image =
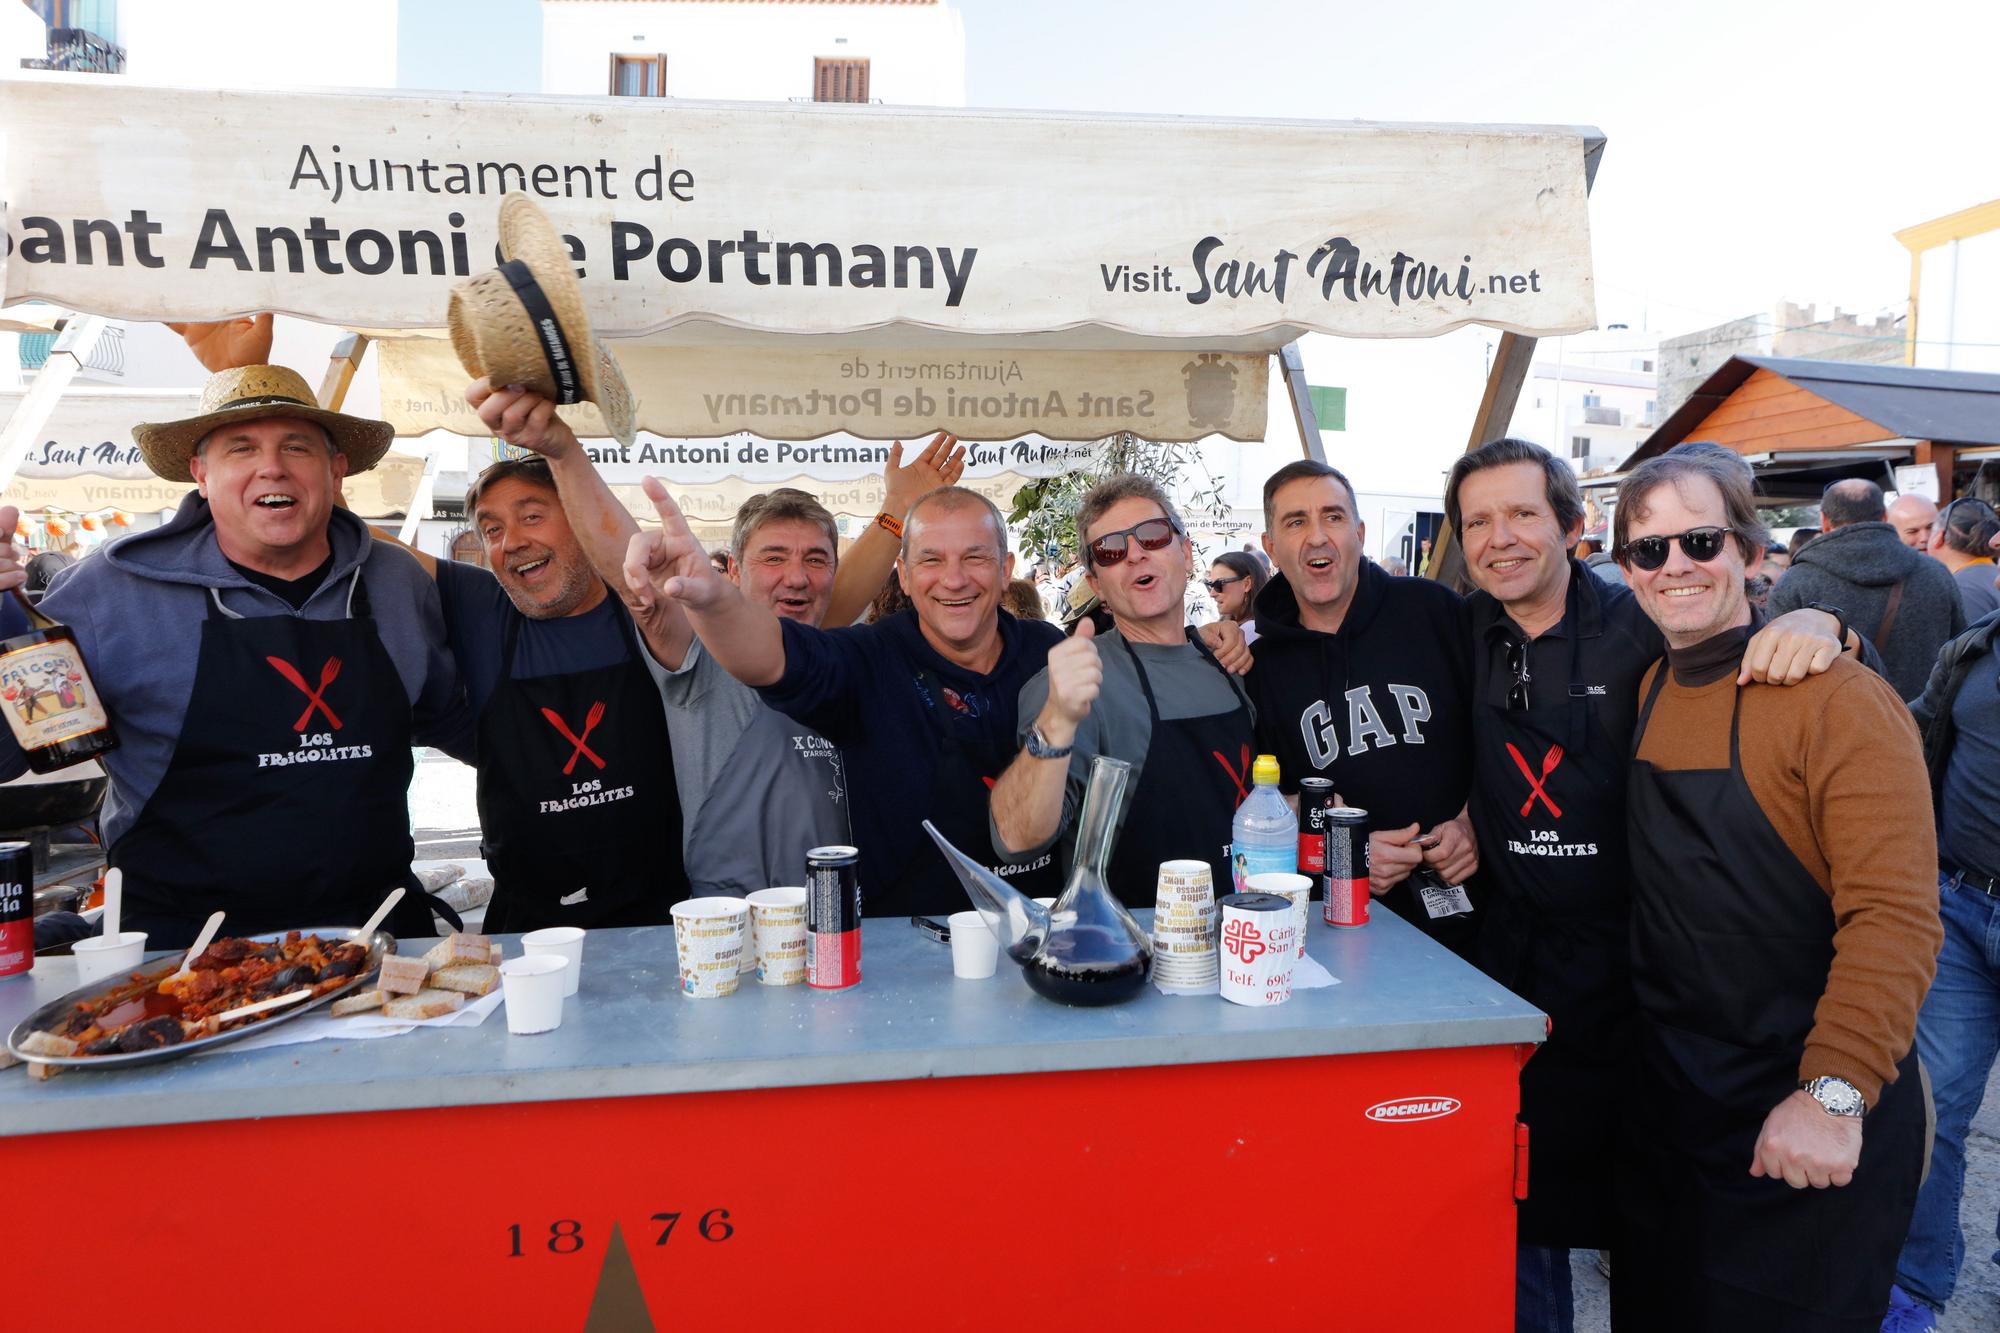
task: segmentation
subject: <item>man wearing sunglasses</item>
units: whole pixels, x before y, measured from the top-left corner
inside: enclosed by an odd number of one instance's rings
[[[1133,786],[1110,865],[1110,887],[1128,907],[1152,905],[1160,862],[1187,857],[1209,861],[1217,884],[1227,883],[1232,816],[1248,785],[1253,725],[1244,689],[1185,624],[1183,602],[1192,556],[1180,518],[1162,488],[1146,478],[1124,473],[1101,482],[1084,497],[1075,519],[1090,584],[1115,626],[1099,635],[1084,621],[1075,636],[1051,649],[1046,666],[1020,692],[1021,750],[994,787],[991,806],[992,846],[1009,861],[1033,860],[1070,832],[1095,756],[1103,754],[1134,764]]]
[[[1475,960],[1483,970],[1551,1015],[1551,1033],[1522,1074],[1522,1116],[1533,1136],[1528,1194],[1520,1209],[1516,1328],[1529,1333],[1573,1327],[1568,1249],[1611,1247],[1615,1225],[1611,1158],[1634,1012],[1628,956],[1630,917],[1624,790],[1640,680],[1666,649],[1664,639],[1623,583],[1602,580],[1573,555],[1586,519],[1574,470],[1535,443],[1502,438],[1461,456],[1448,478],[1443,503],[1477,590],[1466,599],[1473,647],[1475,771],[1469,810],[1479,839],[1483,914]],[[1745,657],[1758,679],[1788,683],[1829,665],[1840,650],[1836,617],[1806,609],[1763,631]]]
[[[1968,625],[2000,608],[2000,593],[1996,593],[1993,542],[2000,534],[2000,517],[1985,501],[1971,497],[1960,497],[1951,501],[1938,517],[1928,551],[1950,571],[1958,587]]]
[[[1905,545],[1887,520],[1882,489],[1870,480],[1852,478],[1831,483],[1821,496],[1821,534],[1802,550],[1771,595],[1768,605],[1773,615],[1819,602],[1842,608],[1850,624],[1872,640],[1885,665],[1885,674],[1904,700],[1919,695],[1943,645],[1967,626],[1963,604],[1949,571],[1920,551]]]
[[[1645,678],[1625,788],[1632,892],[1633,1068],[1621,1109],[1614,1321],[1620,1329],[1874,1330],[1882,1319],[1922,1166],[1926,1111],[1911,1043],[1941,937],[1932,872],[1936,851],[1922,749],[1908,711],[1885,680],[1845,657],[1790,689],[1740,684],[1746,643],[1761,623],[1744,593],[1768,539],[1740,464],[1711,454],[1666,455],[1641,463],[1619,487],[1614,542],[1641,608],[1666,638],[1669,657]]]

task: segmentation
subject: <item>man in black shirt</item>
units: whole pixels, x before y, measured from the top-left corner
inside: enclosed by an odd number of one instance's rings
[[[1265,545],[1279,571],[1257,596],[1255,665],[1246,683],[1256,712],[1257,749],[1279,759],[1282,791],[1295,796],[1300,778],[1317,773],[1329,778],[1345,803],[1368,811],[1371,891],[1402,915],[1460,951],[1470,947],[1470,917],[1436,901],[1427,905],[1406,884],[1412,871],[1424,864],[1455,885],[1477,870],[1478,852],[1464,808],[1471,780],[1470,659],[1459,598],[1440,583],[1391,577],[1362,555],[1365,534],[1347,478],[1324,463],[1303,459],[1275,472],[1264,485]]]
[[[1475,773],[1470,808],[1481,850],[1482,921],[1474,959],[1488,974],[1547,1011],[1551,1038],[1522,1071],[1522,1116],[1532,1131],[1528,1196],[1520,1210],[1516,1328],[1567,1331],[1572,1323],[1567,1249],[1610,1245],[1612,1159],[1623,1050],[1634,1010],[1628,953],[1629,896],[1624,793],[1643,674],[1665,651],[1662,635],[1627,587],[1597,579],[1571,555],[1585,521],[1581,494],[1569,465],[1530,442],[1503,438],[1462,456],[1448,480],[1444,504],[1477,590],[1465,602],[1473,648]],[[1761,681],[1792,683],[1828,666],[1840,650],[1834,617],[1808,609],[1764,630],[1745,658]]]

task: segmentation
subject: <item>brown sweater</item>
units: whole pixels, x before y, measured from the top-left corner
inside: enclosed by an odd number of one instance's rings
[[[1905,705],[1882,677],[1844,656],[1825,673],[1792,687],[1747,685],[1742,696],[1739,749],[1747,785],[1776,832],[1832,899],[1835,954],[1801,1062],[1800,1079],[1837,1075],[1855,1084],[1871,1107],[1913,1043],[1917,1014],[1933,976],[1942,937],[1936,885],[1937,858],[1929,786],[1918,732]],[[1675,673],[1662,688],[1638,755],[1662,770],[1727,768],[1735,670],[1700,685],[1683,677],[1707,645],[1674,655]],[[1663,664],[1646,673],[1642,696]]]

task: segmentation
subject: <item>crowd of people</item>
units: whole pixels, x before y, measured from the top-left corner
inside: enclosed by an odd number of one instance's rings
[[[1334,466],[1301,459],[1265,480],[1260,551],[1227,551],[1202,567],[1172,497],[1143,476],[1110,476],[1082,498],[1073,553],[1019,580],[1002,512],[959,482],[964,454],[947,434],[885,468],[883,512],[844,551],[833,515],[810,493],[779,488],[744,503],[724,549],[707,550],[659,480],[645,484],[656,525],[633,519],[546,396],[476,380],[466,398],[489,430],[527,455],[486,469],[465,497],[486,568],[407,550],[342,507],[341,484],[388,450],[388,425],[320,407],[296,373],[252,364],[214,374],[196,416],[134,431],[151,468],[196,486],[167,525],[122,539],[55,577],[41,605],[80,641],[117,733],[102,832],[126,883],[126,923],[163,948],[186,943],[216,907],[242,932],[360,921],[394,884],[411,890],[392,930],[430,935],[435,911],[410,871],[412,746],[432,745],[475,766],[494,931],[664,923],[674,901],[797,881],[810,846],[853,844],[869,916],[948,913],[963,895],[923,821],[1033,897],[1061,889],[1091,759],[1106,754],[1134,765],[1110,886],[1129,905],[1150,906],[1161,861],[1199,856],[1229,882],[1231,820],[1258,754],[1275,755],[1288,796],[1314,775],[1369,815],[1369,888],[1389,908],[1550,1014],[1549,1038],[1521,1075],[1532,1167],[1519,1222],[1517,1326],[1570,1328],[1569,1250],[1606,1250],[1620,1329],[1920,1329],[1949,1298],[1962,1262],[1963,1142],[2000,1038],[2000,727],[1991,507],[1963,498],[1936,512],[1853,480],[1828,488],[1819,537],[1774,549],[1738,455],[1688,444],[1634,468],[1620,487],[1606,562],[1578,558],[1585,509],[1571,468],[1531,442],[1504,438],[1467,453],[1450,472],[1444,503],[1472,591],[1392,573],[1371,559],[1353,487]],[[0,589],[24,582],[26,552],[0,543]],[[1185,606],[1199,576],[1220,618],[1190,627]],[[23,755],[0,742],[0,778],[22,771]]]

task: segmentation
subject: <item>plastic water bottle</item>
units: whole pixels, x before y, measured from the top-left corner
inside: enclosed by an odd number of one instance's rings
[[[1296,873],[1298,869],[1298,819],[1278,789],[1280,770],[1274,755],[1258,755],[1252,769],[1254,788],[1238,807],[1233,818],[1231,851],[1233,892],[1246,892],[1245,883],[1250,876],[1271,872]]]

